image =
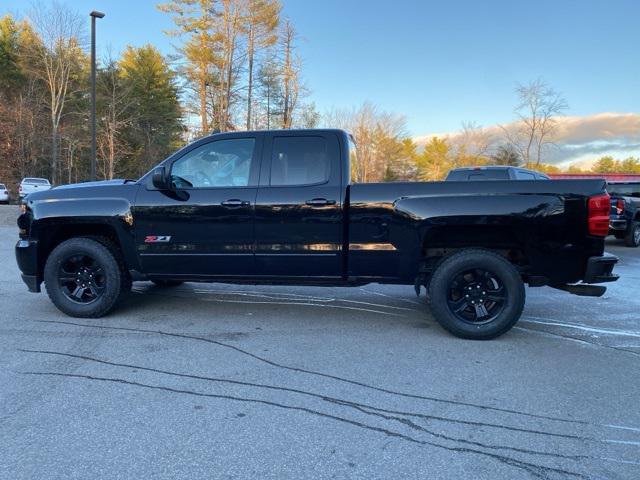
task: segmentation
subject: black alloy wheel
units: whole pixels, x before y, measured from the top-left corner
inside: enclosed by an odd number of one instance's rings
[[[97,318],[105,315],[114,309],[130,289],[131,282],[118,249],[105,238],[76,237],[64,241],[55,247],[46,260],[43,277],[48,295],[58,309],[70,316],[86,318]]]
[[[504,309],[506,303],[507,293],[506,287],[493,272],[479,268],[461,272],[450,281],[447,303],[450,310],[455,317],[462,321],[476,325],[494,321]]]
[[[520,272],[506,257],[490,250],[469,248],[460,250],[441,260],[430,278],[428,290],[428,297],[432,315],[442,327],[458,337],[469,339],[483,340],[495,338],[510,330],[520,317],[525,303],[525,294],[524,283]]]
[[[96,259],[86,254],[82,255],[73,255],[61,262],[58,271],[58,278],[61,289],[66,298],[73,302],[84,304],[92,303],[98,299],[104,292],[106,284],[106,279],[103,267],[99,265]]]

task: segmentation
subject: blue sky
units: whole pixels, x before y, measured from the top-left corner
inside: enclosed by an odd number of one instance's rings
[[[332,107],[348,107],[370,100],[385,109],[406,115],[410,134],[417,136],[435,132],[448,132],[458,129],[464,120],[488,126],[513,120],[514,85],[541,77],[564,95],[570,105],[569,116],[587,116],[603,112],[640,112],[640,0],[537,0],[530,2],[511,0],[422,1],[416,0],[283,0],[285,14],[290,17],[303,38],[299,49],[304,62],[305,79],[320,112]],[[128,44],[152,43],[166,53],[173,53],[175,40],[162,33],[172,26],[170,18],[156,9],[156,0],[60,0],[82,13],[95,9],[105,11],[106,17],[99,21],[98,41],[102,50],[109,44],[115,53]],[[30,3],[23,0],[1,0],[0,14],[26,12]]]

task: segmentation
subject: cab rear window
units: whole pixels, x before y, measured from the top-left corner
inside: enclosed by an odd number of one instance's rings
[[[456,171],[451,171],[446,180],[451,181],[463,181],[468,180],[472,181],[493,180],[508,180],[509,176],[508,171],[504,170],[460,170]]]

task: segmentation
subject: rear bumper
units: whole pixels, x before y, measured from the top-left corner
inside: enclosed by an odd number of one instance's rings
[[[22,278],[30,292],[40,292],[40,285],[42,282],[42,278],[38,275],[37,254],[38,246],[37,241],[31,240],[19,240],[16,245],[15,250],[16,258],[18,266],[22,273]]]
[[[627,228],[628,224],[626,219],[613,219],[609,221],[611,222],[609,227],[611,231],[625,231]]]
[[[587,262],[587,266],[583,282],[589,284],[602,283],[615,281],[620,277],[617,275],[612,273],[614,267],[618,260],[619,257],[606,253],[601,256],[590,257]]]

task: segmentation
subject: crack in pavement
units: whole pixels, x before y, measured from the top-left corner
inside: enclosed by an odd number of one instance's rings
[[[362,422],[326,413],[306,407],[289,405],[262,399],[254,399],[229,395],[198,392],[193,390],[186,390],[163,386],[153,385],[116,378],[56,372],[41,372],[27,371],[29,372],[18,372],[25,375],[44,376],[54,376],[87,380],[115,383],[172,393],[191,395],[200,397],[220,399],[259,404],[289,410],[297,411],[344,423],[374,432],[380,433],[412,443],[423,446],[430,446],[453,452],[475,454],[489,457],[502,463],[525,471],[537,478],[544,479],[548,478],[547,474],[555,474],[577,478],[588,479],[586,475],[561,468],[550,467],[520,460],[510,457],[467,447],[451,447],[435,442],[417,439],[413,437],[384,428],[366,424]]]
[[[44,350],[18,349],[22,352],[62,356],[112,366],[152,372],[170,376],[220,383],[253,387],[294,393],[319,399],[333,404],[352,408],[369,415],[374,415],[384,419],[397,421],[408,427],[428,434],[437,438],[473,445],[489,449],[508,450],[520,453],[553,457],[572,460],[591,459],[596,458],[586,455],[569,455],[502,445],[492,445],[457,437],[450,436],[427,429],[407,419],[395,416],[384,415],[383,413],[432,419],[444,420],[453,423],[468,423],[421,414],[385,409],[357,402],[346,400],[295,388],[256,383],[230,379],[175,372],[156,368],[110,361],[77,354]],[[523,429],[517,431],[567,438],[582,441],[599,441],[593,438]],[[473,422],[474,426],[491,427],[501,427],[501,425],[490,424],[479,422]]]
[[[242,349],[237,346],[214,340],[205,337],[147,329],[86,324],[67,321],[49,320],[34,320],[35,322],[65,325],[88,328],[105,329],[119,331],[126,331],[147,334],[153,334],[203,342],[212,344],[232,350],[271,366],[291,371],[313,375],[334,380],[368,389],[402,397],[435,402],[444,404],[477,408],[482,410],[519,415],[527,417],[580,425],[598,425],[582,420],[576,420],[518,411],[516,410],[471,403],[396,391],[380,387],[322,372],[282,364]]]

